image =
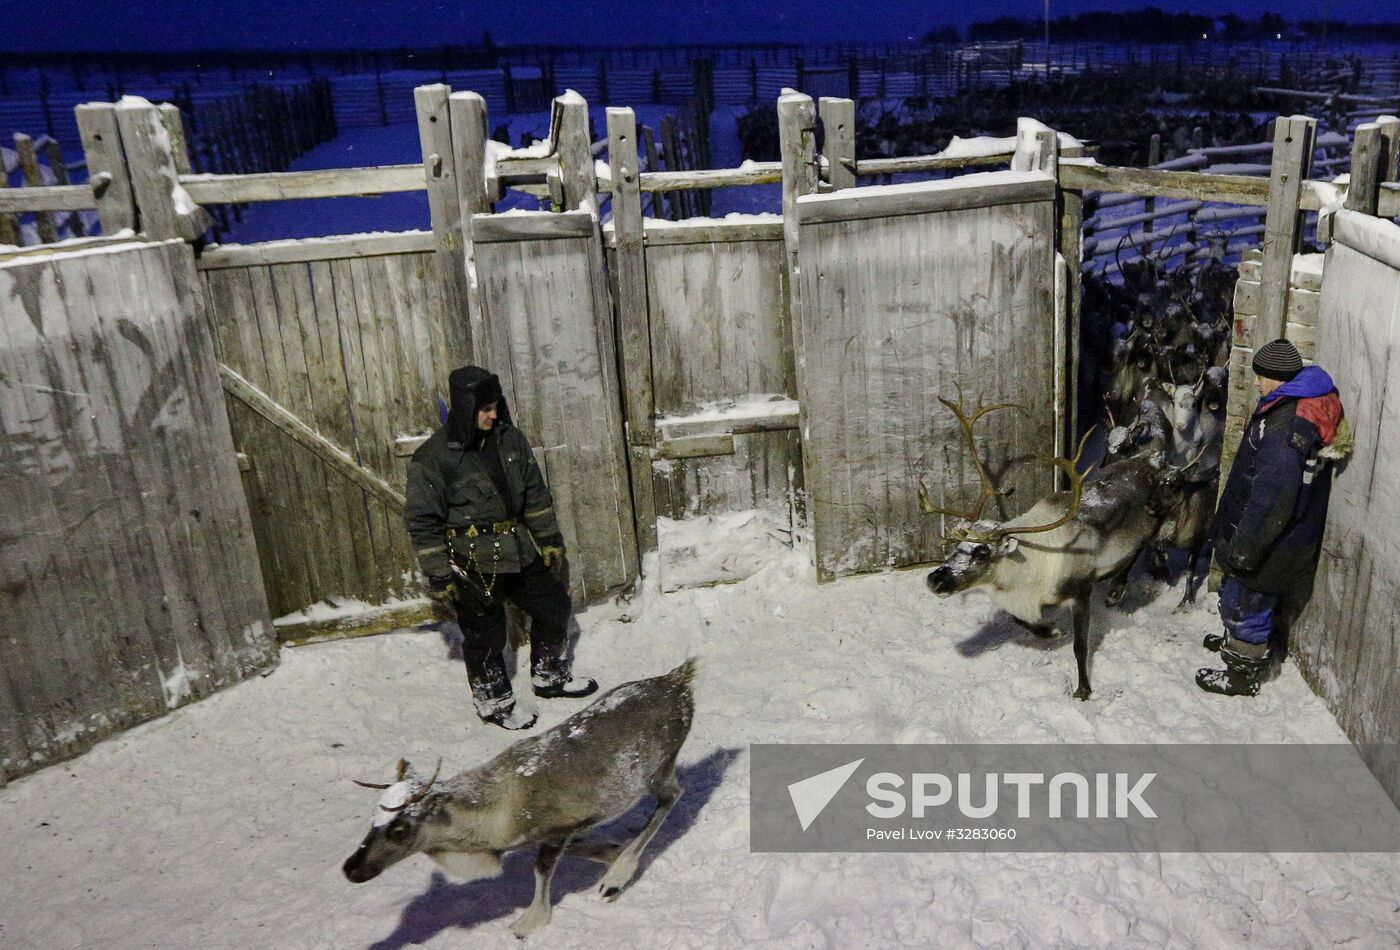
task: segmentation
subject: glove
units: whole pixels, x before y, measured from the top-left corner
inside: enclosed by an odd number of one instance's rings
[[[440,622],[457,620],[456,609],[459,593],[456,583],[450,576],[431,576],[427,578],[428,589],[427,593],[429,598],[434,619]]]
[[[553,569],[560,565],[564,562],[566,555],[566,550],[562,543],[555,545],[550,545],[541,547],[541,554],[545,567]]]

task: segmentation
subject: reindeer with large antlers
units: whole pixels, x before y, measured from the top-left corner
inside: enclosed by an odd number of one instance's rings
[[[1088,669],[1090,612],[1093,584],[1102,579],[1125,575],[1141,550],[1155,535],[1180,488],[1179,472],[1148,458],[1134,458],[1104,467],[1093,481],[1085,483],[1090,470],[1078,471],[1088,437],[1087,433],[1072,459],[1056,458],[1048,460],[1066,474],[1069,491],[1051,493],[1022,515],[1003,521],[982,518],[986,503],[999,495],[977,453],[972,427],[988,413],[1018,406],[1001,404],[965,411],[960,389],[958,403],[939,398],[957,417],[981,481],[979,499],[971,509],[960,510],[932,505],[921,485],[920,502],[925,512],[945,516],[944,540],[953,550],[927,578],[929,589],[941,598],[976,587],[989,587],[992,601],[1040,636],[1052,636],[1067,611],[1071,618],[1078,678],[1074,697],[1085,701],[1092,694]]]

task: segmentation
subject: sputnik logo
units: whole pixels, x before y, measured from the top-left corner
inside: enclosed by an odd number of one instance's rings
[[[807,830],[844,786],[851,776],[863,762],[862,758],[788,785],[788,791],[803,831]]]

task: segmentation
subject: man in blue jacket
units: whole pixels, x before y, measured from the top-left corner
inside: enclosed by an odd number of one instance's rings
[[[1226,634],[1206,636],[1204,646],[1219,651],[1226,669],[1199,669],[1195,678],[1204,691],[1234,696],[1256,696],[1269,668],[1270,636],[1276,628],[1284,632],[1309,597],[1324,530],[1332,479],[1332,460],[1344,457],[1350,446],[1341,402],[1330,376],[1318,366],[1305,367],[1296,348],[1281,338],[1261,346],[1252,360],[1260,399],[1242,439],[1215,516],[1215,552],[1225,576],[1220,591],[1220,613]]]

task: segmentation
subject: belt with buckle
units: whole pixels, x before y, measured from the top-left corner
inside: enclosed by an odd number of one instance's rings
[[[504,521],[489,523],[473,524],[462,530],[455,528],[448,528],[447,537],[451,540],[460,534],[470,538],[474,538],[483,535],[492,534],[496,535],[510,533],[519,525],[515,519],[508,519]]]

